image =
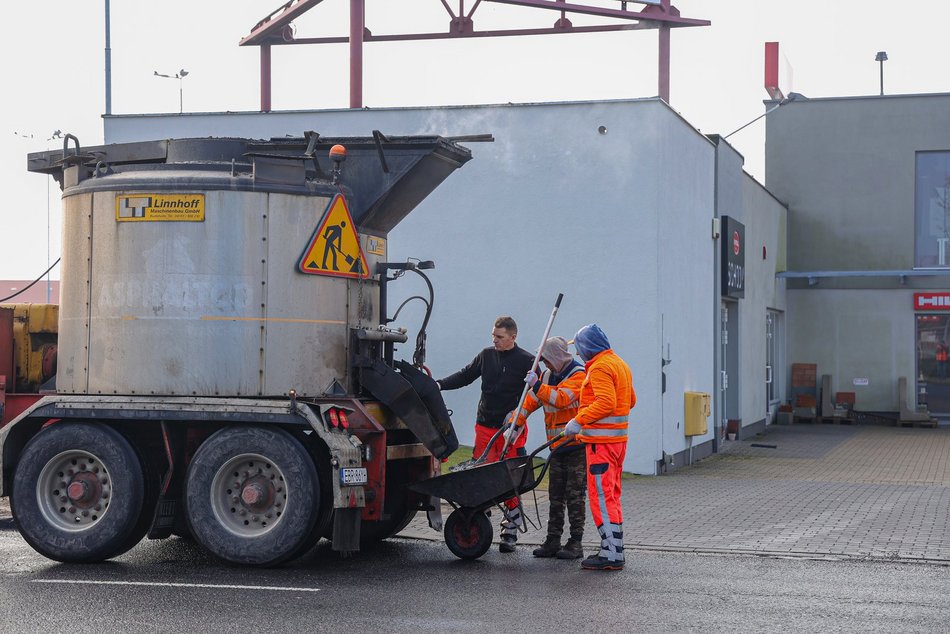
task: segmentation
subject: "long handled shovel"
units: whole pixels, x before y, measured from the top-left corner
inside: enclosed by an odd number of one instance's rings
[[[543,347],[548,338],[561,302],[563,297],[563,293],[559,293],[557,297],[553,308],[536,353],[532,366],[532,372],[537,372]],[[517,405],[509,425],[517,425],[517,414],[524,405],[530,386],[526,383]],[[506,439],[501,454],[503,460],[510,445],[509,439]]]
[[[492,436],[482,454],[476,458],[466,461],[460,463],[451,468],[449,472],[454,472],[466,470],[477,466],[484,463],[492,447],[500,434],[501,434],[510,426],[504,423],[499,430]],[[532,365],[532,371],[537,371],[542,349],[548,337],[563,297],[563,293],[559,293],[557,297]],[[518,402],[516,412],[521,408],[530,388],[526,383],[525,387]],[[506,438],[501,455],[503,460],[510,443]],[[516,421],[512,421],[512,425]]]

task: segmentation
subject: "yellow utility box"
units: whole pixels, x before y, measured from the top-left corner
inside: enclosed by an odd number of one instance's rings
[[[710,400],[710,394],[702,392],[696,392],[688,391],[684,393],[684,430],[686,436],[705,435],[708,430],[707,419],[711,415]]]

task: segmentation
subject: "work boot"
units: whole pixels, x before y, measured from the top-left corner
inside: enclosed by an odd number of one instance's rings
[[[502,553],[510,553],[515,552],[517,539],[519,530],[524,524],[524,519],[520,506],[514,508],[505,510],[505,518],[501,523],[502,529],[499,550]]]
[[[583,556],[583,551],[580,537],[579,538],[570,537],[565,544],[556,554],[558,559],[576,559]]]
[[[586,570],[623,570],[624,566],[624,561],[620,560],[613,561],[603,556],[599,554],[592,555],[583,560],[581,564],[581,567]]]
[[[549,558],[559,554],[560,547],[560,537],[549,535],[541,546],[537,548],[532,552],[535,557]]]

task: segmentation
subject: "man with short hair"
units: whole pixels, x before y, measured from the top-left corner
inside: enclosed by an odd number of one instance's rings
[[[504,424],[507,414],[519,406],[519,399],[524,389],[524,377],[532,368],[535,356],[515,344],[518,332],[515,320],[508,315],[496,318],[492,332],[493,345],[480,351],[470,363],[459,371],[436,381],[441,390],[453,390],[469,385],[481,376],[481,395],[477,409],[475,425],[475,441],[473,457],[477,458],[484,453],[491,438]],[[500,552],[506,553],[515,552],[518,529],[525,524],[517,498],[513,498],[505,502],[507,510],[506,519],[502,524]],[[500,435],[489,449],[487,460],[491,462],[523,454],[527,434],[521,434],[508,449],[505,456],[500,455],[506,439]]]
[[[624,566],[624,554],[621,499],[622,489],[622,471],[626,450],[629,412],[637,402],[629,366],[611,348],[606,335],[597,324],[589,324],[579,330],[573,341],[579,357],[584,361],[587,375],[581,389],[577,415],[565,426],[565,435],[576,437],[586,446],[588,495],[593,518],[601,537],[601,547],[598,553],[583,560],[582,568],[592,570],[622,570]]]

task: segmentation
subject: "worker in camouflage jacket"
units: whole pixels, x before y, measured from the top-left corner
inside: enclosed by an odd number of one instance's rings
[[[537,557],[557,557],[561,559],[576,559],[583,555],[582,542],[586,513],[586,456],[584,448],[578,439],[562,437],[553,443],[549,460],[549,493],[550,507],[546,541],[532,553]],[[525,380],[532,387],[518,413],[517,424],[523,427],[528,416],[539,408],[543,408],[547,438],[550,442],[564,432],[565,426],[576,415],[581,387],[586,376],[585,367],[569,353],[567,339],[556,336],[546,340],[541,350],[541,360],[547,369],[540,378],[533,372],[529,372]],[[570,537],[562,548],[561,541],[566,509],[570,527]]]

